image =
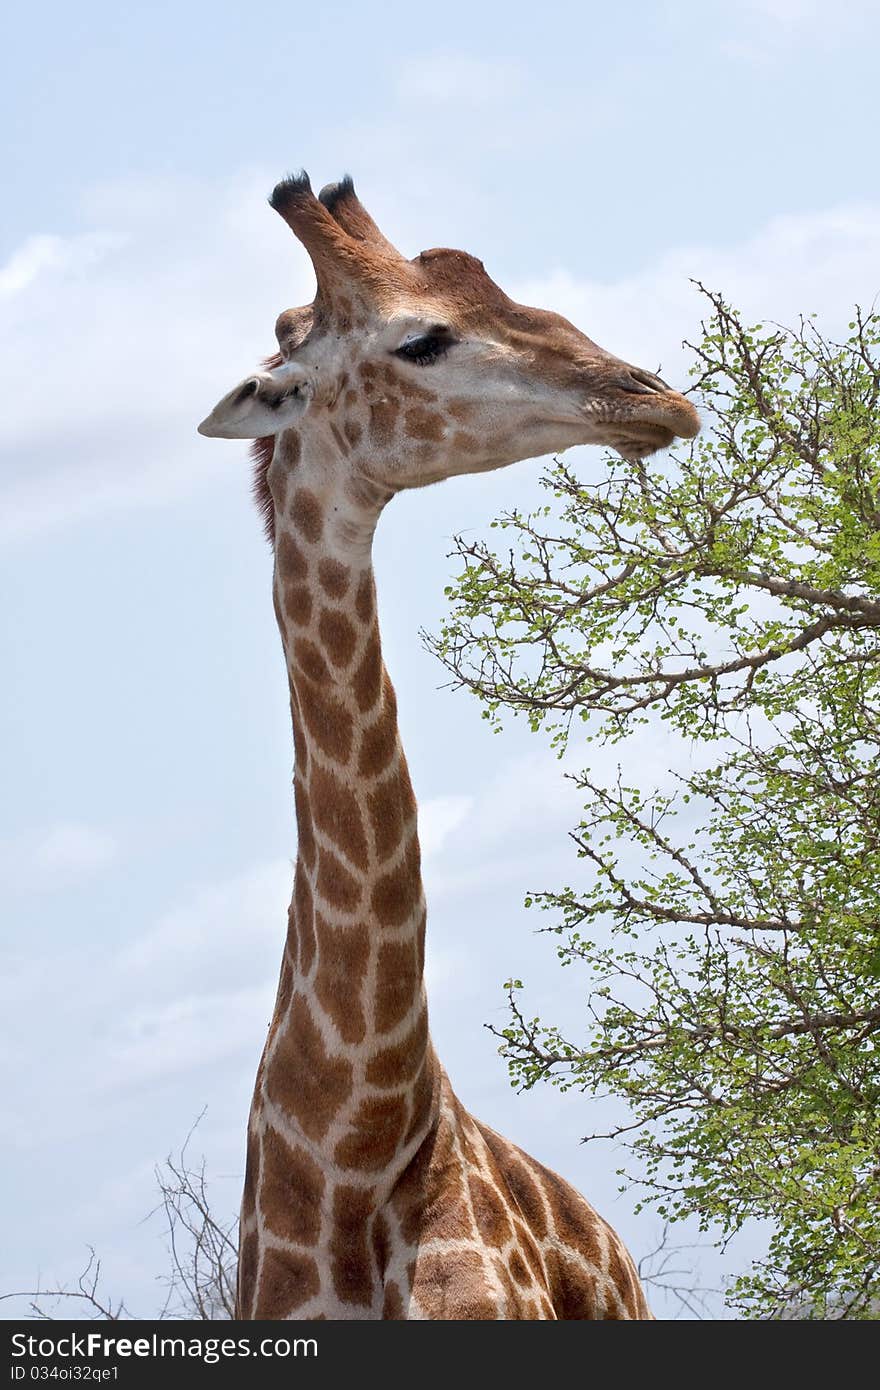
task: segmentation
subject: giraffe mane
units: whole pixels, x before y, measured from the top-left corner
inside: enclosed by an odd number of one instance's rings
[[[275,519],[274,506],[268,482],[268,473],[273,457],[276,437],[271,435],[254,439],[249,450],[253,468],[252,479],[252,492],[258,512],[262,520],[264,532],[269,543],[274,547],[275,535]],[[280,353],[275,353],[263,360],[262,364],[265,369],[273,369],[281,365],[283,359]]]

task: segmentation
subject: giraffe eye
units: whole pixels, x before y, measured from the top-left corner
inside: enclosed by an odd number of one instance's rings
[[[455,340],[448,330],[439,327],[405,343],[395,351],[395,355],[407,361],[420,366],[432,365],[454,345]]]

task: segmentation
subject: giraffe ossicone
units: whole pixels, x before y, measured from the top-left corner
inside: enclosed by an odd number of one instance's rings
[[[383,508],[398,491],[587,443],[602,443],[638,458],[700,428],[692,404],[654,375],[608,354],[558,315],[513,304],[467,253],[437,248],[408,260],[381,234],[346,179],[314,196],[305,174],[279,183],[270,200],[311,256],[318,286],[313,304],[281,313],[276,325],[278,354],[226,394],[198,429],[208,436],[255,439],[256,487],[274,546],[274,602],[288,669],[295,752],[296,869],[277,998],[256,1082],[249,1124],[239,1252],[238,1312],[244,1318],[415,1319],[636,1319],[650,1316],[633,1262],[616,1234],[569,1184],[472,1117],[455,1097],[430,1041],[423,976],[426,912],[421,878],[416,802],[398,732],[395,695],[382,660],[371,558],[373,532]]]

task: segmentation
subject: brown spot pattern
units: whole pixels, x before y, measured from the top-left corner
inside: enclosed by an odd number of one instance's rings
[[[368,1083],[380,1087],[395,1087],[412,1079],[423,1062],[428,1033],[427,1012],[423,1009],[412,1029],[400,1042],[377,1053],[367,1064],[365,1078]]]
[[[291,506],[291,516],[297,528],[309,543],[315,544],[321,539],[323,532],[323,518],[319,500],[311,490],[304,488],[299,488],[294,491]]]
[[[312,1257],[304,1254],[280,1250],[270,1247],[265,1250],[262,1271],[253,1314],[256,1319],[286,1319],[292,1311],[301,1307],[320,1291],[320,1279],[316,1263]]]
[[[353,677],[353,690],[360,710],[364,713],[372,709],[378,700],[382,690],[384,670],[381,655],[381,649],[378,628],[374,626],[368,636],[362,657]]]
[[[480,1235],[487,1244],[496,1248],[502,1248],[513,1233],[510,1221],[500,1196],[493,1186],[477,1175],[471,1175],[469,1181],[474,1215]]]
[[[371,1235],[373,1253],[379,1275],[383,1275],[387,1267],[390,1247],[390,1241],[387,1221],[381,1211],[376,1213]]]
[[[284,432],[283,459],[291,470],[295,469],[301,458],[301,438],[298,431],[290,429]]]
[[[298,961],[300,970],[305,974],[310,970],[315,952],[314,917],[314,906],[311,888],[302,862],[298,861],[295,876],[293,911],[293,921],[289,925],[292,929],[291,936],[295,937],[298,948]]]
[[[577,1249],[589,1262],[598,1268],[602,1267],[602,1250],[596,1235],[596,1218],[580,1195],[561,1178],[548,1170],[542,1170],[542,1176],[546,1193],[549,1199],[556,1233],[561,1240]]]
[[[417,805],[415,794],[410,777],[406,758],[402,754],[400,763],[398,781],[403,816],[406,823],[416,817]]]
[[[355,866],[365,871],[368,864],[368,848],[365,828],[358,800],[348,783],[344,782],[329,770],[316,766],[310,780],[310,802],[315,824],[347,857]]]
[[[319,857],[317,881],[317,891],[326,903],[343,911],[350,913],[356,911],[361,899],[361,887],[358,881],[349,871],[336,854],[322,846],[319,850]]]
[[[415,943],[411,941],[398,942],[380,946],[377,958],[375,1007],[375,1019],[377,1031],[383,1033],[393,1030],[409,1012],[414,997],[418,990],[421,976],[417,964]]]
[[[304,733],[301,703],[292,684],[290,706],[294,740],[296,772],[303,775],[307,774],[310,758],[309,749]]]
[[[298,771],[294,780],[294,792],[296,812],[299,852],[307,868],[311,869],[314,865],[316,854],[316,846],[314,836],[311,810],[306,790]]]
[[[392,1281],[386,1287],[383,1301],[382,1320],[404,1320],[404,1313],[401,1295],[397,1284]]]
[[[399,1147],[404,1129],[407,1108],[405,1099],[399,1097],[365,1099],[354,1115],[350,1133],[337,1144],[334,1156],[340,1167],[373,1172],[386,1168]]]
[[[417,1244],[425,1207],[431,1200],[430,1176],[432,1163],[437,1164],[435,1153],[442,1130],[433,1137],[420,1146],[400,1176],[393,1192],[392,1203],[400,1224],[400,1233],[408,1245]],[[449,1145],[445,1144],[445,1152],[449,1153]]]
[[[398,773],[395,769],[385,778],[367,798],[367,806],[377,858],[380,863],[396,851],[400,843],[404,822]]]
[[[378,924],[390,927],[401,927],[417,908],[421,900],[420,852],[417,836],[410,839],[402,859],[396,868],[379,878],[372,892],[371,902]]]
[[[405,1138],[407,1144],[421,1132],[426,1131],[439,1106],[439,1096],[436,1092],[436,1059],[429,1045],[425,1057],[424,1063],[412,1091],[412,1109],[410,1121]]]
[[[457,1189],[441,1194],[425,1205],[419,1225],[426,1238],[467,1240],[473,1238],[473,1224],[466,1206]]]
[[[301,584],[288,584],[284,590],[284,611],[288,619],[297,626],[307,626],[311,620],[312,612],[312,600],[311,595],[307,587]]]
[[[287,949],[284,951],[276,998],[276,1015],[281,1015],[287,1010],[293,990],[293,973]]]
[[[352,1085],[352,1067],[346,1059],[329,1057],[320,1033],[311,1016],[306,1001],[296,996],[289,1011],[285,1031],[279,1034],[278,1043],[267,1073],[267,1088],[270,1098],[298,1123],[306,1136],[316,1142],[323,1138],[339,1109],[350,1093]]]
[[[404,422],[405,433],[409,438],[440,443],[444,436],[444,420],[441,414],[418,407],[413,407],[406,411]]]
[[[350,581],[350,569],[332,557],[322,557],[318,564],[318,575],[319,581],[325,593],[330,597],[338,599],[344,597],[348,589]]]
[[[531,1231],[541,1240],[547,1233],[547,1223],[544,1205],[540,1191],[531,1174],[522,1162],[514,1158],[504,1164],[505,1175],[509,1187]],[[484,1137],[489,1141],[489,1136],[484,1133]]]
[[[448,1252],[422,1254],[417,1262],[414,1294],[431,1309],[434,1318],[472,1320],[496,1320],[497,1310],[485,1293],[486,1276],[481,1254],[471,1250],[453,1250]]]
[[[276,567],[279,575],[286,582],[297,581],[301,582],[306,579],[308,572],[308,564],[302,551],[288,532],[283,532],[277,544],[275,553],[276,559]]]
[[[316,1245],[320,1234],[321,1220],[321,1206],[326,1180],[314,1159],[300,1146],[292,1147],[273,1127],[268,1127],[263,1140],[265,1173],[261,1191],[261,1208],[264,1221],[269,1230],[283,1239],[305,1245]]]
[[[319,1002],[346,1043],[355,1044],[362,1042],[366,1032],[366,1024],[360,992],[360,987],[369,957],[370,944],[368,930],[360,925],[336,928],[329,924],[319,912],[316,916],[318,944],[318,963],[314,983],[315,992]]]
[[[237,1278],[239,1294],[246,1300],[237,1310],[238,1316],[247,1317],[251,1315],[251,1300],[248,1296],[249,1292],[255,1289],[259,1256],[258,1249],[258,1242],[256,1232],[250,1232],[240,1240]]]
[[[416,801],[405,760],[401,758],[400,764],[384,778],[367,797],[367,809],[371,825],[377,858],[381,862],[395,852],[399,847],[404,829],[415,817]]]
[[[457,431],[453,436],[451,443],[453,449],[462,452],[472,452],[476,451],[479,445],[479,441],[475,435],[464,431]]]
[[[357,638],[355,630],[348,618],[342,613],[336,610],[324,609],[321,614],[318,627],[319,634],[331,662],[338,667],[347,667],[353,656]]]
[[[387,768],[398,748],[398,729],[395,709],[386,705],[377,718],[363,733],[359,757],[358,770],[362,776],[373,777],[377,776]]]
[[[492,1260],[492,1267],[498,1284],[502,1292],[501,1305],[499,1309],[500,1316],[507,1320],[523,1320],[525,1313],[524,1304],[519,1292],[512,1279],[507,1265],[500,1256],[494,1256]]]
[[[260,1179],[260,1141],[250,1124],[247,1132],[246,1155],[246,1165],[241,1212],[241,1219],[243,1224],[247,1222],[254,1213],[255,1209],[254,1195]]]
[[[531,1271],[534,1278],[539,1284],[546,1281],[546,1272],[542,1256],[538,1246],[530,1233],[518,1218],[514,1217],[513,1223],[520,1252]]]
[[[552,1275],[553,1296],[561,1320],[590,1320],[605,1316],[600,1306],[596,1278],[581,1261],[561,1250],[555,1249],[548,1253],[548,1262]]]
[[[436,402],[438,398],[436,393],[423,387],[409,377],[405,378],[399,375],[395,375],[394,381],[399,394],[406,399],[424,402]]]
[[[610,1237],[608,1254],[607,1273],[620,1299],[626,1314],[632,1318],[637,1317],[639,1309],[639,1290],[635,1282],[632,1271],[622,1258],[616,1237],[609,1233]]]
[[[372,572],[368,570],[362,574],[358,586],[355,603],[356,613],[361,622],[365,624],[371,620],[375,611],[375,586]]]
[[[441,1125],[431,1141],[427,1141],[417,1152],[397,1186],[394,1201],[403,1237],[410,1245],[417,1245],[420,1239],[473,1239],[475,1232],[464,1198],[464,1189],[461,1183],[449,1180],[450,1172],[456,1172],[458,1165],[451,1142],[450,1132]]]
[[[328,758],[338,763],[347,764],[351,754],[353,738],[353,720],[345,705],[333,697],[324,689],[319,689],[314,684],[304,683],[299,693],[300,705],[305,726],[317,745]]]
[[[293,649],[294,661],[304,675],[309,679],[318,683],[325,682],[330,679],[330,674],[322,653],[310,639],[300,638],[294,642]]]
[[[342,1185],[335,1190],[333,1213],[333,1231],[330,1244],[331,1270],[334,1288],[341,1301],[353,1304],[370,1304],[373,1290],[373,1274],[370,1253],[367,1243],[368,1224],[371,1207],[371,1194],[360,1187]]]

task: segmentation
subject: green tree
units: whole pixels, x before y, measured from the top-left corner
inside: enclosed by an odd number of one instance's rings
[[[640,462],[608,457],[599,483],[586,483],[559,459],[544,476],[549,503],[533,514],[507,513],[493,524],[504,545],[456,542],[464,568],[449,591],[450,617],[428,644],[496,724],[511,710],[571,755],[580,743],[619,743],[620,777],[611,785],[577,774],[586,809],[572,836],[581,862],[571,885],[534,893],[527,901],[549,913],[560,962],[584,971],[588,1003],[583,1038],[571,1038],[551,1020],[529,1016],[519,980],[508,982],[510,1021],[498,1033],[512,1080],[623,1098],[629,1114],[610,1134],[625,1147],[621,1176],[668,1222],[695,1215],[722,1242],[753,1217],[772,1223],[766,1256],[731,1286],[731,1306],[757,1317],[871,1318],[880,1306],[880,804],[876,759],[880,742],[880,315],[856,313],[844,343],[830,342],[810,319],[793,329],[746,325],[722,298],[699,287],[710,303],[692,368],[705,428],[686,450]],[[681,750],[665,787],[645,787],[628,740],[649,737],[646,724]]]

